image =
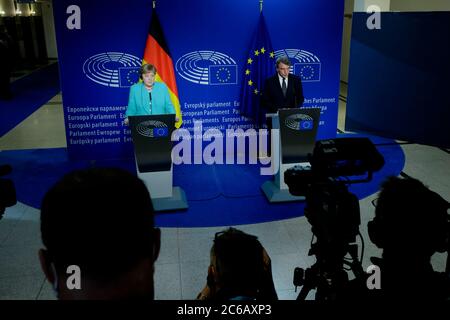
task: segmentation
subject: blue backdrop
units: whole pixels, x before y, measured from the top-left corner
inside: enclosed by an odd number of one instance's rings
[[[448,92],[450,87],[450,12],[386,12],[381,14],[381,30],[370,30],[366,27],[367,13],[354,13],[353,18],[348,94],[346,116],[346,129],[350,131],[368,132],[387,137],[450,148],[450,128],[448,124],[450,117],[450,96]]]
[[[123,125],[123,115],[126,109],[129,87],[137,78],[136,72],[142,58],[151,16],[152,0],[113,1],[107,0],[60,0],[54,2],[54,8],[66,128],[69,156],[73,159],[116,159],[132,157],[132,147],[128,128]],[[222,129],[255,127],[252,120],[240,116],[239,103],[244,68],[259,15],[259,1],[217,0],[159,0],[157,4],[157,9],[174,64],[181,107],[185,128],[192,130],[194,119],[203,120],[203,130],[212,127]],[[322,107],[322,112],[318,139],[336,136],[344,1],[308,0],[265,0],[263,11],[276,56],[287,54],[293,63],[293,72],[302,75],[306,107]],[[67,21],[71,14],[66,11],[71,4],[80,7],[81,29],[70,30],[67,26]]]

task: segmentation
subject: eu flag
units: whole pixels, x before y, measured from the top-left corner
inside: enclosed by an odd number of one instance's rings
[[[232,84],[236,84],[237,82],[237,66],[235,65],[213,65],[209,66],[209,74],[210,84],[213,85]]]
[[[294,64],[294,74],[298,76],[302,79],[302,82],[307,82],[320,81],[321,69],[321,63],[313,62],[309,62],[311,63],[298,63]]]
[[[253,37],[252,43],[245,64],[240,109],[242,114],[253,119],[260,124],[265,123],[265,112],[260,107],[260,100],[265,79],[274,74],[275,70],[275,56],[270,38],[267,29],[264,17],[261,11],[256,31]]]
[[[139,81],[139,73],[140,67],[122,67],[118,68],[119,72],[120,87],[131,87],[131,86]]]

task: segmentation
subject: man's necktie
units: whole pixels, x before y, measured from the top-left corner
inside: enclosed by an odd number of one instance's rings
[[[286,97],[287,89],[286,80],[283,76],[282,83],[282,90],[284,97]]]

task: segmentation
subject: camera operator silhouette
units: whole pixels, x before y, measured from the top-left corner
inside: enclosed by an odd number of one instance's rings
[[[435,252],[443,252],[448,250],[449,229],[448,214],[449,203],[436,193],[430,190],[421,182],[412,178],[400,179],[402,178],[391,177],[382,184],[382,188],[376,203],[375,218],[368,223],[368,231],[370,239],[376,246],[383,249],[382,259],[373,258],[372,262],[378,265],[381,271],[381,288],[378,292],[374,292],[379,298],[396,300],[401,299],[442,300],[450,298],[450,283],[448,274],[433,271],[430,259]],[[447,273],[449,268],[447,259]]]
[[[272,277],[270,258],[256,236],[250,235],[234,228],[230,228],[222,232],[217,233],[211,251],[211,263],[208,270],[207,284],[197,297],[200,300],[216,301],[237,300],[264,300],[269,301],[278,300]]]

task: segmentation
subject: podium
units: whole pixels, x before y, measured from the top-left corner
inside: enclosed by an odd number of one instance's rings
[[[278,113],[268,114],[266,116],[271,119],[272,126],[271,137],[272,151],[271,155],[272,159],[272,163],[276,163],[275,168],[279,168],[274,174],[274,179],[270,181],[266,181],[261,187],[269,202],[273,203],[282,202],[301,201],[306,198],[303,196],[294,196],[289,193],[289,189],[287,185],[284,181],[284,174],[286,170],[297,165],[306,167],[310,166],[307,155],[313,152],[318,128],[321,108],[295,108],[293,109],[279,109]]]
[[[145,183],[149,191],[155,211],[165,211],[181,209],[187,209],[188,207],[184,190],[179,187],[173,187],[173,166],[171,157],[172,145],[171,136],[174,129],[175,115],[171,114],[157,115],[133,116],[128,117],[132,135],[138,177]]]

